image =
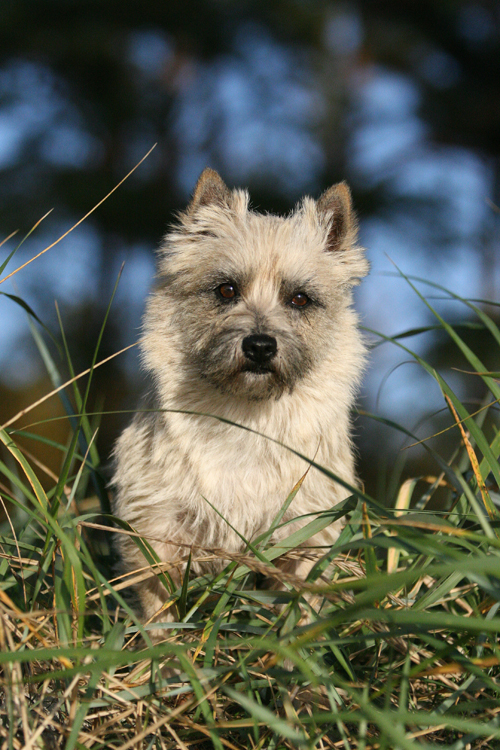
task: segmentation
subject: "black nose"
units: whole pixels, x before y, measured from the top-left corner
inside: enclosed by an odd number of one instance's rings
[[[264,365],[274,358],[277,352],[277,343],[275,338],[265,334],[254,334],[244,338],[242,342],[242,349],[246,358],[257,365]]]

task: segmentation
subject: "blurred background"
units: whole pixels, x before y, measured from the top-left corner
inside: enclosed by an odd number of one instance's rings
[[[0,235],[19,234],[0,248],[0,263],[40,218],[53,209],[18,251],[6,274],[51,244],[107,194],[156,142],[153,153],[103,205],[61,242],[0,287],[0,292],[21,296],[57,336],[59,328],[53,300],[58,301],[75,369],[88,367],[121,264],[125,265],[99,354],[102,359],[137,339],[143,307],[154,270],[154,253],[175,211],[184,206],[202,169],[209,164],[232,186],[249,186],[255,208],[286,213],[305,192],[317,197],[326,187],[344,178],[351,186],[372,271],[355,295],[364,326],[391,335],[438,323],[397,270],[430,280],[466,297],[483,300],[479,305],[495,318],[499,309],[485,301],[498,299],[499,272],[500,138],[500,2],[493,0],[353,0],[349,2],[320,0],[168,0],[2,0],[0,7]],[[399,422],[423,438],[449,422],[439,390],[405,352],[388,342],[374,349],[359,408]],[[0,423],[50,389],[48,377],[31,335],[24,309],[0,294]],[[405,471],[434,472],[422,447],[401,451],[409,441],[396,431],[363,416],[355,422],[361,473],[369,491],[386,491],[387,472],[397,464]],[[91,406],[109,411],[133,408],[141,385],[136,348],[96,371]],[[418,334],[400,341],[433,362],[472,409],[485,397],[479,379],[461,375],[451,368],[464,367],[444,333]],[[471,319],[468,309],[430,286],[419,287],[451,322],[466,326]],[[491,341],[482,329],[463,327],[459,331],[490,368],[500,370]],[[128,416],[104,416],[97,444],[105,464],[115,438]],[[63,443],[68,438],[66,421],[40,426],[42,433]],[[55,398],[23,423],[64,413]],[[47,446],[37,446],[43,461],[57,472],[58,455]],[[438,446],[450,455],[458,435],[447,433]],[[64,371],[64,361],[53,348],[54,356]]]

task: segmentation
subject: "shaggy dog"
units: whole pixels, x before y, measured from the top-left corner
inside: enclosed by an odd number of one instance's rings
[[[242,552],[246,543],[268,530],[291,491],[307,470],[308,464],[285,445],[323,465],[351,486],[356,483],[350,432],[350,412],[364,364],[365,351],[353,309],[351,288],[368,272],[368,264],[357,242],[357,229],[349,189],[344,182],[330,188],[316,202],[307,196],[287,218],[251,211],[247,191],[229,190],[216,172],[207,168],[199,179],[191,203],[168,234],[160,250],[156,287],[149,299],[144,319],[143,362],[154,381],[147,410],[139,412],[117,442],[114,512],[149,541],[161,561],[173,564],[170,574],[178,585],[181,573],[175,563],[187,555],[186,546]],[[329,509],[351,494],[315,468],[310,470],[271,539],[275,543],[312,519],[299,517]],[[169,619],[169,614],[160,611],[169,594],[154,574],[137,589],[145,619]],[[131,536],[118,535],[122,572],[130,572],[147,564]],[[334,523],[307,542],[312,546],[331,545],[340,531]],[[294,572],[305,577],[311,564],[305,557],[287,565]],[[193,573],[209,572],[209,563],[192,565]]]

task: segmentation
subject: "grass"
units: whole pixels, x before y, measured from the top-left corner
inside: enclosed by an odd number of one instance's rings
[[[41,480],[42,467],[36,457],[36,439],[27,426],[30,409],[12,417],[1,429],[0,498],[5,519],[0,528],[0,730],[2,748],[169,748],[242,748],[270,750],[289,748],[395,749],[443,747],[459,750],[500,747],[500,612],[500,518],[496,503],[500,481],[500,437],[494,412],[500,395],[499,373],[489,372],[453,327],[438,314],[421,290],[436,292],[436,285],[405,279],[466,359],[468,369],[484,381],[484,407],[471,414],[440,373],[405,345],[406,337],[373,337],[404,349],[438,385],[456,441],[451,460],[424,443],[436,466],[435,476],[411,477],[399,482],[393,507],[387,507],[388,497],[373,498],[358,490],[340,506],[311,518],[278,549],[263,536],[238,557],[216,549],[209,554],[227,561],[222,572],[212,577],[188,578],[176,591],[145,539],[136,541],[144,551],[144,567],[132,577],[137,584],[154,569],[170,591],[169,603],[177,608],[178,621],[164,625],[166,642],[154,646],[128,603],[129,578],[110,580],[108,537],[131,530],[118,523],[107,535],[101,529],[110,525],[109,499],[94,438],[104,414],[90,414],[87,406],[90,383],[98,360],[98,344],[86,381],[72,372],[68,344],[61,338],[72,381],[65,384],[35,322],[34,337],[73,428],[69,445],[54,445],[61,455],[61,471],[48,490]],[[282,573],[273,565],[278,556],[289,555],[320,528],[341,517],[347,521],[340,537],[304,582]],[[440,288],[439,292],[463,305],[500,347],[500,331],[483,309]],[[262,574],[280,580],[282,591],[259,589]],[[186,549],[187,570],[192,560],[207,552]],[[35,447],[27,453],[25,439],[31,439]],[[310,468],[328,473],[328,466]]]

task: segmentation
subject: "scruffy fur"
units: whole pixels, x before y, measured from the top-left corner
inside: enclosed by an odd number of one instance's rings
[[[351,289],[369,269],[358,242],[349,188],[343,182],[327,190],[317,202],[307,196],[287,218],[250,211],[248,192],[228,189],[216,172],[206,168],[199,180],[191,203],[168,234],[160,250],[156,288],[150,296],[145,314],[142,352],[144,367],[153,375],[152,412],[139,412],[117,442],[114,512],[149,540],[162,562],[186,557],[185,545],[243,552],[244,544],[231,526],[250,541],[267,529],[309,464],[262,434],[311,457],[352,485],[356,483],[350,434],[350,411],[363,367],[365,353],[353,309]],[[315,469],[310,470],[283,521],[333,507],[350,493]],[[158,615],[167,593],[154,575],[137,589],[145,619],[168,619],[165,613]],[[145,561],[131,537],[118,536],[123,573],[144,567]],[[339,530],[331,526],[308,542],[312,545],[332,544]],[[274,541],[287,536],[308,518],[275,531]],[[251,428],[252,433],[212,417],[180,413],[176,410],[212,415]],[[195,573],[205,572],[201,562],[193,567]],[[307,571],[297,563],[296,573],[303,574]],[[171,571],[178,583],[179,572]]]

